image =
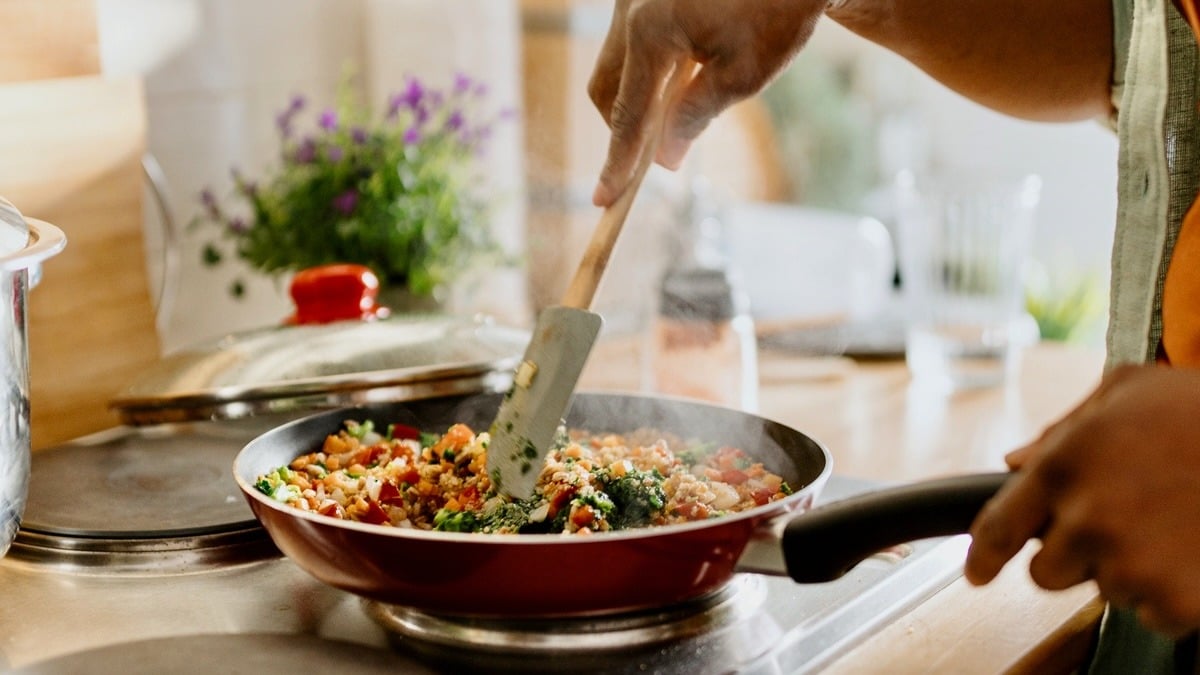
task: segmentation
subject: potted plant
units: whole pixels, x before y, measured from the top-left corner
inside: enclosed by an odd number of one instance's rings
[[[475,159],[483,152],[496,124],[509,116],[509,112],[486,113],[486,86],[460,73],[446,90],[434,89],[412,76],[402,90],[388,97],[384,110],[370,111],[347,80],[340,89],[335,106],[312,112],[304,96],[295,96],[275,120],[281,146],[277,165],[255,181],[234,170],[232,204],[223,204],[209,188],[200,193],[203,209],[197,221],[214,228],[201,253],[206,266],[220,265],[230,253],[257,271],[274,277],[334,262],[368,266],[381,281],[380,297],[394,309],[431,308],[463,269],[505,262],[487,227],[488,205],[476,190]],[[237,298],[245,293],[245,284],[238,278],[229,290]]]

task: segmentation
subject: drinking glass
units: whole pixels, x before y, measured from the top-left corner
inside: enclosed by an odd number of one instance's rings
[[[914,382],[946,391],[999,385],[1015,373],[1022,348],[1037,339],[1037,325],[1024,309],[1024,281],[1030,261],[1035,219],[1041,193],[1041,178],[1033,174],[1009,176],[960,170],[935,174],[901,173],[897,180],[897,218],[901,285],[907,317],[906,360]]]

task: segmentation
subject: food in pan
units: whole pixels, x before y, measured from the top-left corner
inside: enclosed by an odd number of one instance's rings
[[[561,427],[530,499],[513,500],[495,491],[485,469],[489,435],[456,423],[440,436],[393,424],[380,432],[371,421],[347,421],[338,433],[327,436],[321,449],[257,478],[256,487],[267,496],[293,507],[340,519],[390,526],[461,532],[582,534],[702,520],[756,507],[785,497],[793,492],[782,477],[769,471],[738,448],[713,446],[646,429],[625,434],[588,432]]]

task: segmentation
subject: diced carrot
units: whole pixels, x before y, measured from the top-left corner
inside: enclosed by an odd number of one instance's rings
[[[584,504],[572,509],[569,518],[571,523],[579,528],[585,528],[591,525],[595,520],[595,511],[590,505]]]
[[[459,450],[469,444],[474,437],[474,432],[467,425],[459,423],[452,426],[447,431],[432,447],[432,451],[440,453],[447,449]]]

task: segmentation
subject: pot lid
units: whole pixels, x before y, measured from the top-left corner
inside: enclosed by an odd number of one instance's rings
[[[464,317],[434,314],[402,315],[368,321],[346,320],[322,324],[283,325],[230,335],[180,350],[163,358],[109,403],[125,424],[140,425],[208,419],[232,419],[253,415],[340,407],[375,401],[406,400],[507,389],[529,338],[528,332],[498,325],[487,317]]]

